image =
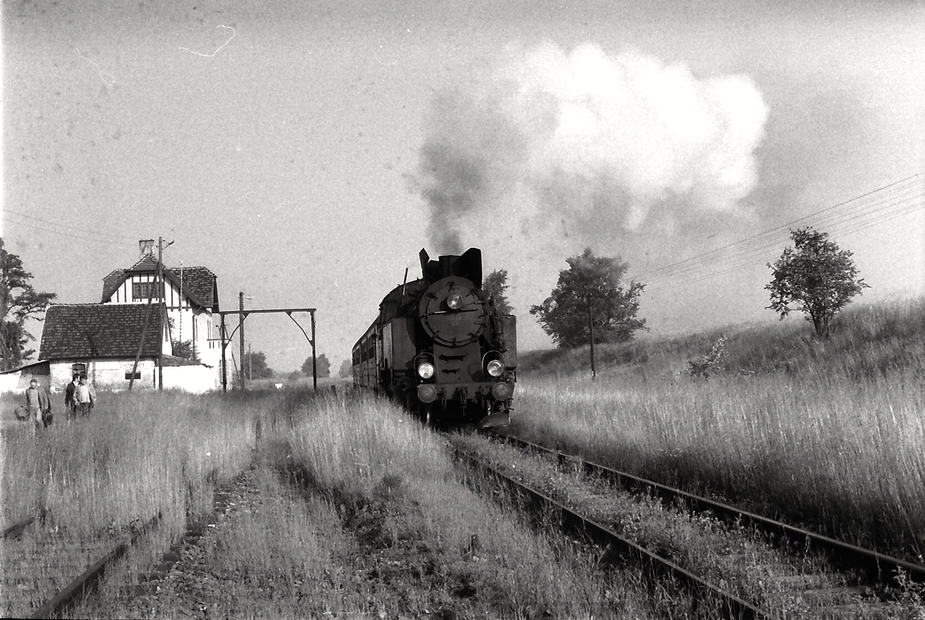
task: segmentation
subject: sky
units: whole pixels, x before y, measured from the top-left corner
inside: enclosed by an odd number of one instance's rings
[[[405,277],[418,278],[420,249],[434,256],[481,247],[485,272],[506,268],[523,351],[553,346],[528,310],[548,297],[566,260],[586,249],[628,262],[627,277],[646,284],[639,310],[653,336],[775,319],[764,287],[793,227],[813,225],[850,252],[868,285],[863,301],[905,298],[925,293],[925,5],[921,2],[468,2],[269,1],[123,2],[2,2],[2,234],[7,250],[21,256],[37,290],[55,292],[60,303],[98,303],[104,276],[139,259],[138,239],[164,239],[167,267],[205,265],[217,275],[221,310],[236,310],[241,291],[247,308],[317,307],[317,345],[337,369],[378,312],[378,302]],[[297,327],[283,315],[251,315],[245,324],[247,341],[278,372],[297,370],[312,351]]]

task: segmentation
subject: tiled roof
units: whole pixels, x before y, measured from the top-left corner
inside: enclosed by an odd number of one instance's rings
[[[200,266],[193,267],[165,268],[165,278],[173,283],[180,289],[181,279],[183,292],[192,299],[195,304],[214,310],[218,310],[218,303],[216,287],[216,277],[208,268]],[[103,290],[100,303],[108,302],[120,285],[134,273],[148,273],[156,270],[157,261],[151,256],[145,256],[130,268],[126,270],[115,270],[103,279]]]
[[[49,306],[46,312],[40,347],[39,359],[48,360],[78,358],[134,358],[138,351],[143,330],[144,338],[141,355],[147,357],[159,355],[159,344],[156,306],[147,304],[58,304]],[[145,330],[146,314],[148,326]]]
[[[171,268],[166,269],[167,277],[172,278],[179,288],[182,273],[182,282],[184,291],[202,306],[212,308],[217,305],[216,288],[216,277],[208,268],[200,266],[191,267]]]
[[[108,300],[125,279],[125,270],[119,269],[115,269],[103,279],[103,301]]]
[[[145,255],[126,271],[137,272],[147,272],[156,270],[158,261],[153,255]]]

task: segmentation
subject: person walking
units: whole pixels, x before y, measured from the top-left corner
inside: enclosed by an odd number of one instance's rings
[[[25,391],[25,404],[29,417],[33,421],[35,430],[36,429],[50,426],[52,420],[51,413],[51,403],[49,395],[47,391],[44,387],[39,385],[37,379],[31,378],[30,385]]]
[[[80,417],[88,417],[95,404],[96,398],[96,392],[92,385],[89,385],[86,374],[80,374],[79,383],[75,390],[75,398],[77,405],[77,415]]]
[[[79,384],[79,373],[74,373],[73,375],[72,382],[68,383],[65,390],[65,399],[66,415],[68,420],[72,420],[76,419],[77,409],[77,402],[75,398],[76,389]]]

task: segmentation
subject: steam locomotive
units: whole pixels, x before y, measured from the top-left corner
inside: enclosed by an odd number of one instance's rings
[[[387,294],[380,303],[379,315],[353,347],[352,358],[354,384],[395,399],[433,425],[452,426],[474,423],[482,427],[508,425],[516,377],[516,316],[498,313],[489,295],[482,290],[481,250],[472,247],[461,255],[444,255],[432,261],[425,250],[420,251],[422,278],[400,285]]]

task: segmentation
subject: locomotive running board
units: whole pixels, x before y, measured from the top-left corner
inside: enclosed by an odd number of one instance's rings
[[[510,425],[510,417],[509,412],[505,411],[504,412],[500,412],[484,417],[477,425],[479,429],[488,428],[492,428]]]

